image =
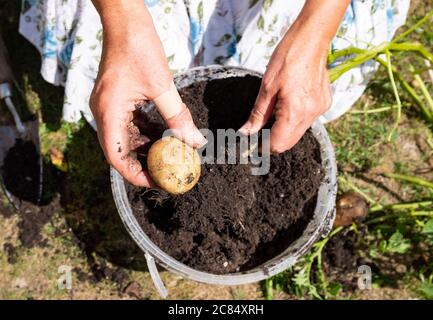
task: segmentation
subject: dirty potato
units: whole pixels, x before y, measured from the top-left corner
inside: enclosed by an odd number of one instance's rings
[[[153,144],[149,151],[147,159],[148,171],[152,178],[158,186],[169,193],[176,195],[185,193],[192,189],[198,182],[201,172],[200,156],[196,150],[174,137],[164,137]]]
[[[351,225],[353,222],[364,219],[368,212],[368,205],[364,198],[359,194],[355,192],[350,191],[345,193],[338,197],[336,205],[336,218],[334,222],[334,227],[345,226]]]

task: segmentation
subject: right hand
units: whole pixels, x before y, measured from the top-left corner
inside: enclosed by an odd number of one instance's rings
[[[96,122],[99,140],[107,160],[123,177],[136,186],[149,187],[154,185],[148,173],[144,171],[140,163],[130,152],[148,141],[145,137],[138,144],[130,145],[128,133],[128,127],[131,123],[136,103],[145,100],[153,100],[169,90],[172,80],[172,75],[169,69],[162,45],[158,37],[147,9],[143,7],[133,8],[127,12],[117,12],[113,15],[105,15],[101,13],[104,29],[103,49],[99,71],[90,100],[90,106]],[[170,118],[165,118],[168,127],[181,134],[184,141],[194,147],[201,147],[206,141],[194,124],[188,108],[183,104],[179,106],[174,106],[176,112],[171,114]],[[149,20],[151,23],[142,23]]]

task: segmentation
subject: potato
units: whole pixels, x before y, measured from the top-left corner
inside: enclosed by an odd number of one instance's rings
[[[354,192],[350,191],[345,193],[338,197],[336,205],[336,218],[334,222],[334,227],[345,226],[351,225],[353,222],[361,220],[365,218],[368,213],[368,204],[362,196]]]
[[[185,193],[192,189],[198,182],[201,172],[201,163],[199,154],[196,150],[174,137],[164,137],[153,144],[149,151],[147,159],[148,171],[155,183],[161,188],[171,194],[177,195]]]

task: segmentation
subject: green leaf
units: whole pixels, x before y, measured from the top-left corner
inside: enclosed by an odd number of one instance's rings
[[[397,231],[389,238],[388,243],[386,249],[387,252],[404,254],[411,246],[410,242],[408,239],[404,239],[403,235],[398,231]]]
[[[266,12],[271,6],[273,2],[273,0],[264,0],[263,7]]]
[[[385,240],[381,240],[379,243],[379,250],[382,252],[386,252],[387,248],[387,241]]]
[[[420,286],[417,290],[424,298],[429,299],[433,299],[433,284],[425,283],[424,284]]]
[[[340,283],[336,282],[332,282],[328,284],[328,290],[329,294],[335,297],[341,291],[342,287],[342,285]]]
[[[273,279],[271,278],[265,280],[265,296],[266,300],[272,300],[274,299],[273,290]]]
[[[173,54],[169,56],[168,55],[167,60],[169,64],[173,62],[175,55]]]
[[[102,40],[103,36],[102,29],[100,29],[96,34],[96,38],[100,43]]]
[[[264,30],[265,21],[263,16],[261,14],[257,22],[257,26],[259,30]]]
[[[200,20],[202,23],[204,15],[203,12],[203,1],[201,1],[198,6],[197,9],[197,13],[199,18],[199,22]]]
[[[268,45],[266,46],[270,48],[274,46],[275,46],[278,41],[278,37],[274,37],[272,38],[268,41],[266,45]]]
[[[425,234],[433,234],[433,218],[428,221],[427,221],[422,230],[422,233]]]
[[[370,257],[374,258],[378,258],[379,256],[379,252],[375,249],[370,249],[369,252]]]

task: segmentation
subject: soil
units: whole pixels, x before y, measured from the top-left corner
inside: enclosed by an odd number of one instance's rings
[[[1,171],[4,185],[9,192],[19,201],[26,201],[34,204],[38,204],[40,193],[40,156],[33,142],[17,139],[15,145],[7,152]]]
[[[22,246],[28,248],[34,247],[35,245],[43,247],[46,245],[46,239],[42,236],[41,231],[44,225],[50,221],[54,214],[59,212],[60,206],[58,197],[51,204],[46,206],[40,207],[28,204],[25,208],[21,206],[19,213],[21,218],[18,224],[19,230],[19,238]]]
[[[343,291],[348,292],[352,292],[357,289],[357,278],[358,280],[357,270],[360,265],[365,264],[372,265],[369,263],[363,263],[357,254],[357,246],[358,238],[356,232],[349,230],[345,230],[331,237],[325,248],[322,257],[325,274],[335,282],[341,283]]]
[[[17,255],[17,249],[13,244],[6,242],[3,246],[3,250],[5,253],[9,264],[15,264],[17,261],[18,256]]]
[[[180,196],[171,196],[159,190],[147,190],[129,185],[127,188],[133,211],[140,225],[153,242],[172,257],[196,269],[217,274],[248,270],[259,265],[281,253],[297,238],[301,235],[314,212],[317,192],[323,176],[319,144],[309,130],[294,148],[280,155],[272,155],[269,175],[255,176],[250,174],[251,165],[216,165],[206,164],[202,165],[202,175],[198,184],[192,191]],[[198,82],[180,91],[183,101],[189,106],[196,125],[200,128],[208,128],[214,132],[218,129],[238,129],[247,119],[259,90],[261,78],[247,76],[206,82]],[[134,123],[140,130],[131,130],[131,142],[135,141],[134,133],[139,132],[154,141],[160,137],[165,126],[157,112],[153,110],[147,114],[137,111],[135,115]],[[146,150],[142,150],[137,154],[145,154]],[[146,164],[144,157],[141,163]]]

